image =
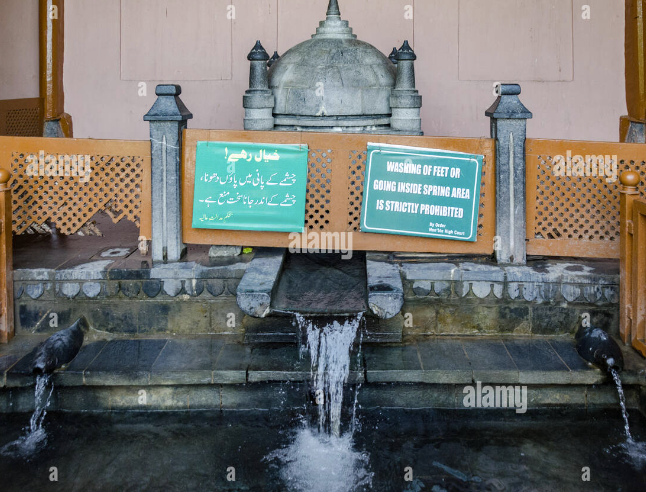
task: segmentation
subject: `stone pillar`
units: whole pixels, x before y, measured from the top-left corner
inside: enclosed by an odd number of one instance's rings
[[[181,90],[181,86],[161,84],[156,87],[157,100],[143,119],[150,122],[151,158],[151,167],[152,181],[151,185],[152,205],[152,263],[179,261],[186,251],[186,247],[182,241],[181,208],[181,187],[180,164],[182,140],[182,132],[187,126],[187,120],[193,117],[179,97]]]
[[[491,136],[496,142],[496,230],[495,255],[498,263],[509,264],[526,264],[526,197],[525,182],[526,178],[525,157],[526,120],[532,118],[532,114],[521,102],[517,96],[522,92],[519,84],[501,84],[499,96],[492,106],[484,113],[490,118]]]
[[[416,56],[406,40],[396,54],[397,66],[397,75],[395,88],[393,89],[390,101],[392,111],[391,124],[391,129],[414,134],[421,134],[421,124],[420,109],[422,105],[422,97],[415,88],[415,83],[414,60],[416,60]]]
[[[244,130],[273,130],[274,125],[273,110],[275,101],[273,93],[269,88],[268,82],[267,65],[269,58],[267,53],[258,40],[250,52],[247,58],[250,62],[250,67],[249,88],[243,97],[243,106],[245,109]]]

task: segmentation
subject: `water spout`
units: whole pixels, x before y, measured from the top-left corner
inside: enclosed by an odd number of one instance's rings
[[[58,368],[74,359],[83,344],[84,334],[90,326],[84,316],[77,320],[69,327],[56,333],[43,342],[38,348],[34,357],[32,365],[32,372],[37,375],[49,374]]]
[[[576,342],[576,349],[580,356],[588,362],[598,367],[606,372],[613,370],[617,372],[621,372],[624,366],[623,355],[619,346],[612,337],[602,329],[590,326],[585,328],[582,326],[577,332],[575,336]]]

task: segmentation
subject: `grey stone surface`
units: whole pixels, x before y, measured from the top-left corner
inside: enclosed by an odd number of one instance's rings
[[[504,343],[513,360],[519,371],[519,382],[522,384],[568,384],[572,382],[572,377],[571,372],[563,361],[554,350],[547,340],[529,339],[505,339]]]
[[[151,188],[152,202],[152,262],[176,262],[185,254],[186,248],[182,241],[181,210],[181,182],[180,169],[181,147],[181,131],[187,127],[187,122],[192,116],[179,97],[181,90],[180,85],[158,85],[156,89],[157,100],[143,119],[150,122],[151,158],[152,180]]]
[[[501,340],[493,340],[470,338],[463,338],[461,342],[469,360],[473,373],[473,377],[474,381],[480,381],[483,383],[492,383],[507,384],[519,382],[519,371]]]
[[[212,258],[228,257],[232,257],[239,256],[242,251],[242,247],[240,246],[215,245],[210,247],[208,255]]]
[[[168,340],[136,340],[114,340],[109,342],[89,365],[84,372],[86,384],[91,385],[127,385],[148,384],[152,367]]]
[[[368,301],[371,311],[380,318],[387,319],[391,318],[398,314],[403,304],[404,300],[403,288],[399,268],[393,264],[368,260],[366,262],[366,268],[368,287]]]
[[[253,382],[276,381],[304,381],[310,379],[310,361],[309,356],[300,357],[298,345],[269,344],[265,346],[254,348],[248,370],[248,381]]]
[[[226,344],[222,349],[216,362],[213,373],[213,379],[214,383],[232,384],[243,384],[247,382],[247,373],[250,362],[251,364],[252,350],[251,346],[235,344]]]
[[[473,371],[465,352],[459,339],[450,339],[438,337],[433,339],[421,341],[417,344],[424,373],[425,382],[440,384],[458,384],[462,383],[467,384],[473,382]]]
[[[281,248],[259,248],[254,258],[248,266],[242,279],[237,287],[236,297],[238,305],[242,311],[251,316],[262,318],[270,314],[271,297],[277,286],[285,255],[285,250]]]
[[[425,382],[419,354],[416,345],[389,345],[367,345],[363,350],[366,369],[366,378],[368,383],[395,382]]]
[[[223,339],[216,339],[210,338],[180,339],[169,340],[157,358],[152,367],[150,379],[150,384],[157,385],[198,384],[212,384],[214,367],[221,350],[225,343]]]
[[[98,355],[108,342],[106,341],[89,342],[82,346],[80,351],[67,367],[57,371],[54,374],[54,383],[62,385],[71,386],[81,385],[85,383],[84,376],[84,371]]]
[[[496,140],[496,236],[500,239],[499,246],[495,251],[497,262],[505,264],[526,264],[526,203],[525,180],[526,176],[525,159],[526,120],[532,118],[532,114],[523,106],[518,97],[521,91],[520,86],[516,84],[501,84],[499,96],[492,106],[485,113],[491,120],[491,137]]]

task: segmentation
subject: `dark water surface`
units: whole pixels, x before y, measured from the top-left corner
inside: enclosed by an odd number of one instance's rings
[[[85,414],[49,413],[45,425],[48,435],[46,446],[30,457],[0,456],[0,491],[56,490],[75,491],[193,490],[314,491],[355,490],[400,491],[562,491],[579,490],[602,491],[646,491],[646,426],[635,410],[631,412],[631,430],[637,444],[626,450],[620,411],[597,415],[529,412],[521,416],[508,413],[416,410],[361,411],[360,426],[353,436],[320,436],[297,415],[277,412],[192,412]],[[0,447],[22,436],[30,418],[27,414],[0,415]],[[49,481],[53,466],[58,470],[58,482]],[[412,469],[413,482],[404,480],[407,466]],[[231,467],[235,468],[235,482],[226,480]],[[587,466],[591,481],[581,481]]]

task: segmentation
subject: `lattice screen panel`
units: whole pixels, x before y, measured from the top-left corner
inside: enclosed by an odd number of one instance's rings
[[[98,211],[106,211],[115,223],[124,218],[139,225],[141,216],[144,156],[90,155],[91,169],[88,181],[82,182],[79,176],[61,176],[58,169],[49,176],[30,176],[27,171],[30,160],[30,153],[12,152],[13,229],[16,234],[20,234],[51,220],[62,234],[73,234],[83,227]],[[49,162],[49,154],[45,151],[45,167]]]
[[[536,197],[533,238],[553,240],[558,239],[592,241],[619,241],[620,203],[619,180],[609,183],[606,176],[557,176],[553,174],[554,164],[552,156],[537,155],[534,162],[536,177],[536,190],[528,190],[528,194],[534,192]],[[618,158],[618,177],[623,171],[633,170],[640,174],[642,181],[640,192],[644,198],[644,183],[646,183],[646,166],[644,162]]]
[[[348,226],[347,231],[359,232],[360,228],[360,221],[363,193],[363,185],[365,177],[366,159],[367,151],[351,150],[349,154],[349,161],[350,159],[348,178],[348,202],[347,206],[348,214]]]
[[[39,108],[26,108],[22,109],[16,109],[7,111],[6,115],[5,132],[7,136],[31,136],[35,137],[42,136],[42,130],[40,126]]]
[[[305,220],[305,226],[307,230],[326,230],[326,226],[329,224],[330,212],[332,168],[332,150],[310,149],[308,160],[308,175]]]

